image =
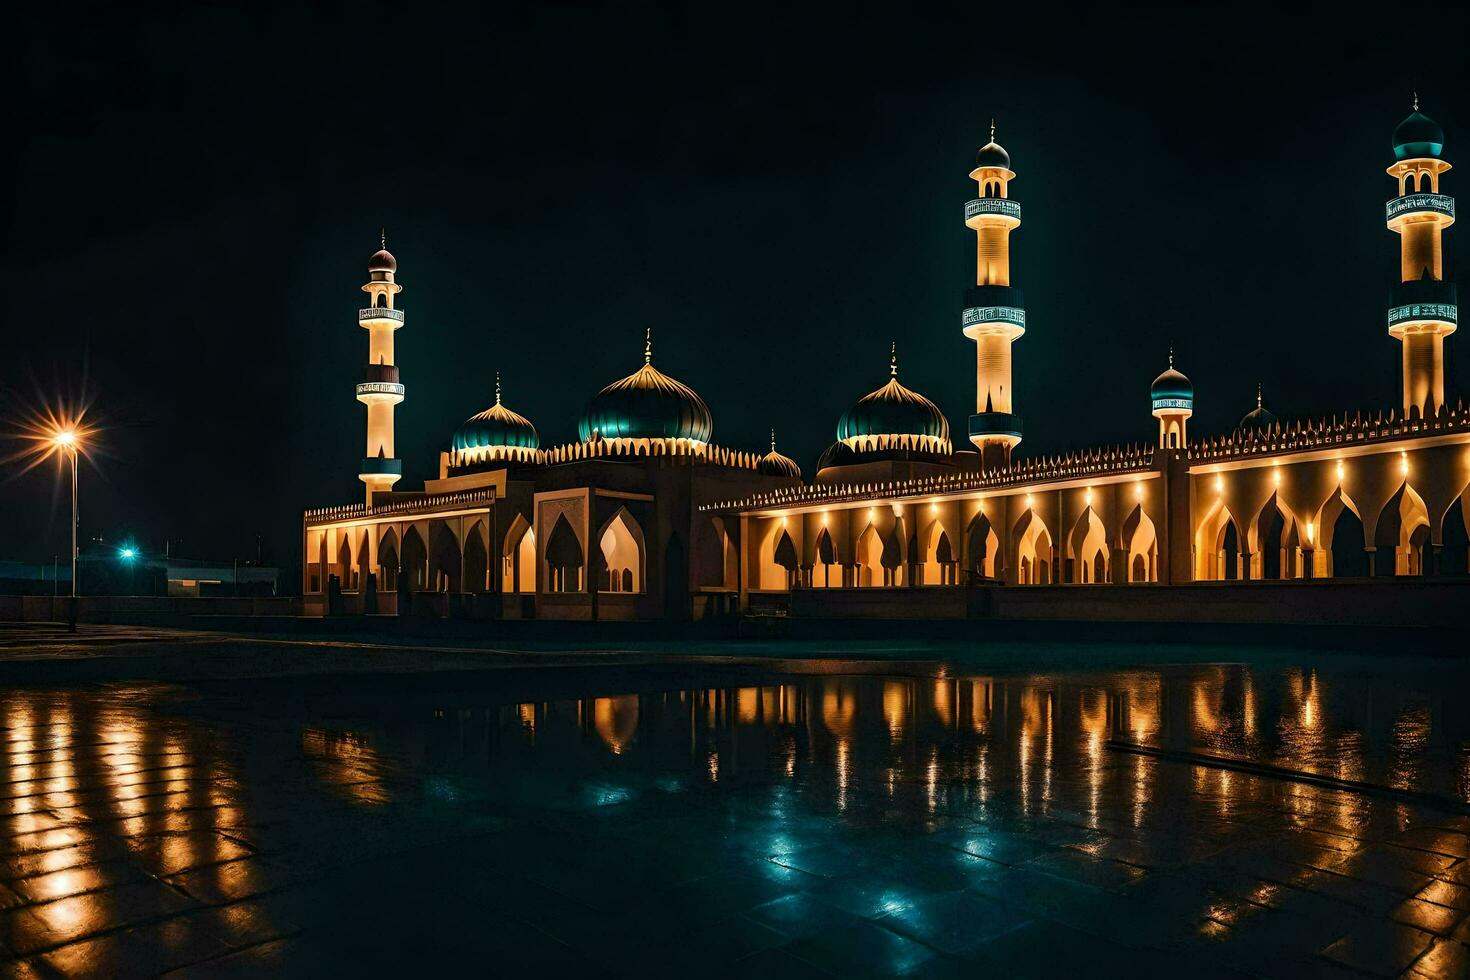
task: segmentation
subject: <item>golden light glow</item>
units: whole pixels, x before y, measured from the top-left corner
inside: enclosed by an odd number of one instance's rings
[[[1141,501],[1143,496],[1143,486],[1141,482],[1135,482],[1134,487],[1135,500]]]
[[[1338,461],[1336,465],[1336,475],[1339,481],[1343,480],[1344,472],[1344,464],[1342,461]]]
[[[1306,526],[1308,544],[1315,544],[1315,522],[1308,522]]]
[[[1091,506],[1093,499],[1093,493],[1092,488],[1088,487],[1085,491],[1084,497],[1086,505]]]
[[[1400,456],[1401,457],[1400,462],[1401,472],[1405,475],[1407,475],[1409,471],[1409,464],[1406,451],[1401,451]]]
[[[870,507],[868,511],[868,515],[870,519],[876,516],[876,507]]]
[[[1217,493],[1223,493],[1223,476],[1216,476],[1215,489]]]
[[[1033,505],[1033,496],[1029,493],[1025,496],[1024,501],[1025,505],[1029,508]]]
[[[1279,467],[1273,467],[1273,483],[1279,487],[1281,480],[1281,475]]]
[[[931,502],[930,507],[930,513],[937,513],[938,509],[938,502]]]
[[[22,445],[20,450],[3,462],[27,461],[21,473],[27,472],[51,457],[63,458],[69,454],[90,460],[94,436],[99,430],[85,422],[87,407],[45,407],[20,421],[19,430],[14,434]]]

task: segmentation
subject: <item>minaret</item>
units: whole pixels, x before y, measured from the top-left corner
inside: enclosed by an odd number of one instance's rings
[[[1187,447],[1187,420],[1192,417],[1193,387],[1189,379],[1175,368],[1173,348],[1169,349],[1167,369],[1156,378],[1151,387],[1152,414],[1159,422],[1159,447],[1166,449],[1183,449]]]
[[[1026,332],[1022,292],[1010,285],[1009,234],[1020,225],[1021,206],[1007,195],[1009,182],[1015,178],[1008,153],[994,141],[995,127],[992,121],[990,142],[978,151],[976,165],[969,176],[977,182],[980,196],[965,205],[965,224],[977,233],[977,260],[976,285],[968,289],[962,317],[963,333],[977,344],[977,380],[976,413],[969,419],[969,439],[980,451],[983,470],[1007,469],[1011,451],[1022,439],[1022,419],[1014,413],[1011,344]]]
[[[358,477],[365,483],[367,504],[371,508],[374,492],[388,492],[401,477],[401,460],[396,457],[394,447],[394,407],[404,399],[404,390],[394,358],[394,333],[403,323],[403,313],[395,308],[395,297],[402,287],[395,282],[396,260],[387,250],[384,234],[381,248],[368,260],[369,281],[360,288],[369,295],[369,307],[358,312],[359,325],[369,330],[369,359],[362,382],[356,385],[356,398],[367,406],[367,446]]]
[[[1398,181],[1398,196],[1386,203],[1387,227],[1400,235],[1400,285],[1392,290],[1387,319],[1389,334],[1401,342],[1402,402],[1405,417],[1433,416],[1444,404],[1444,338],[1456,331],[1457,301],[1455,284],[1443,280],[1442,232],[1454,222],[1454,199],[1440,193],[1440,176],[1451,168],[1440,156],[1444,145],[1442,128],[1420,112],[1416,94],[1413,112],[1395,129],[1393,143],[1395,162],[1386,172]]]

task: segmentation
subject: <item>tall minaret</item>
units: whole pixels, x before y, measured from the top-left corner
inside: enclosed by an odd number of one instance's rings
[[[1011,344],[1026,332],[1022,292],[1010,285],[1009,233],[1020,225],[1021,205],[1008,197],[1008,183],[1015,178],[1008,153],[994,141],[995,127],[992,121],[990,142],[978,151],[976,165],[969,176],[978,183],[980,196],[965,205],[965,223],[977,233],[977,260],[976,285],[968,290],[962,317],[963,333],[977,343],[977,380],[976,413],[969,420],[969,439],[981,452],[982,469],[988,470],[1008,468],[1011,451],[1022,439],[1022,419],[1014,413]]]
[[[1456,331],[1457,303],[1455,284],[1443,280],[1442,231],[1454,223],[1454,199],[1440,193],[1439,177],[1451,168],[1441,157],[1444,135],[1438,124],[1420,112],[1416,94],[1413,112],[1398,125],[1393,136],[1394,163],[1386,172],[1398,181],[1398,196],[1386,203],[1387,228],[1400,234],[1401,252],[1400,286],[1393,288],[1387,317],[1389,334],[1402,342],[1402,407],[1406,418],[1434,415],[1444,403],[1444,338]]]
[[[396,260],[387,249],[384,235],[381,248],[368,260],[369,281],[360,288],[369,295],[369,307],[358,311],[359,324],[369,331],[369,362],[366,367],[363,381],[356,386],[356,398],[367,406],[367,449],[358,475],[366,486],[367,505],[372,506],[374,492],[388,491],[401,477],[401,461],[394,454],[394,407],[404,399],[404,386],[400,383],[399,370],[394,361],[394,333],[403,323],[403,313],[395,308],[395,297],[402,287],[395,282]]]

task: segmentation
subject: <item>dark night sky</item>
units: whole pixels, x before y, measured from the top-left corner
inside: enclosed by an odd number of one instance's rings
[[[245,6],[33,5],[12,26],[6,157],[14,173],[5,211],[6,353],[0,360],[0,391],[13,415],[55,392],[89,396],[109,455],[83,474],[83,531],[159,549],[167,535],[189,556],[253,557],[256,537],[289,569],[303,507],[358,500],[365,411],[352,397],[368,345],[354,318],[379,225],[386,225],[405,289],[397,355],[408,391],[396,424],[407,489],[431,475],[455,425],[492,401],[494,371],[504,372],[506,403],[537,423],[545,446],[571,439],[583,400],[639,364],[644,326],[654,328],[656,364],[706,397],[721,445],[762,448],[769,426],[809,473],[844,408],[885,379],[889,338],[898,340],[902,381],[939,402],[959,432],[973,407],[974,349],[958,330],[962,290],[973,281],[973,235],[961,222],[969,169],[992,114],[1013,160],[1025,223],[1012,239],[1013,282],[1026,290],[1029,330],[1015,348],[1017,397],[1029,454],[1154,438],[1146,392],[1171,343],[1198,390],[1193,434],[1223,433],[1250,407],[1259,378],[1269,407],[1286,418],[1397,404],[1397,346],[1384,331],[1385,288],[1396,273],[1396,238],[1382,227],[1390,137],[1414,87],[1447,133],[1446,157],[1470,165],[1464,13],[1415,7],[1413,35],[1378,19],[1348,23],[1340,5],[1256,18],[1245,7],[1124,14],[1103,4],[1075,16],[1051,5],[1009,16],[991,6],[844,8],[812,14],[743,5],[653,6],[279,4]],[[0,483],[1,557],[47,558],[64,548],[67,517],[50,467]],[[1451,399],[1467,393],[1466,336],[1449,341]]]

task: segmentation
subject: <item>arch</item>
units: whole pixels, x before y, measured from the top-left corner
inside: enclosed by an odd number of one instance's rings
[[[466,539],[464,547],[464,587],[467,592],[481,593],[489,591],[489,557],[485,542],[486,534],[484,521],[476,521]]]
[[[1018,521],[1013,536],[1017,543],[1018,567],[1021,573],[1018,584],[1049,584],[1052,580],[1053,545],[1051,536],[1043,520],[1029,508]]]
[[[524,515],[517,513],[505,537],[502,548],[502,572],[501,591],[508,593],[531,593],[536,590],[535,573],[535,552],[536,540],[534,530]]]
[[[1385,505],[1379,517],[1374,536],[1375,556],[1374,575],[1418,576],[1425,573],[1429,523],[1428,510],[1422,498],[1406,480]]]
[[[884,581],[883,561],[884,557],[884,544],[874,525],[869,523],[859,537],[855,551],[855,557],[858,568],[856,585],[863,587],[882,585]]]
[[[598,542],[606,572],[600,575],[599,590],[606,592],[643,592],[645,588],[646,551],[643,531],[626,507],[621,505],[604,525],[598,537]]]
[[[1288,522],[1274,494],[1258,516],[1256,531],[1257,541],[1256,550],[1261,556],[1260,564],[1261,578],[1269,580],[1291,578],[1294,563],[1289,556],[1284,554],[1287,541]]]
[[[953,584],[954,576],[954,559],[953,550],[948,537],[940,521],[936,518],[930,522],[921,534],[919,539],[920,585],[931,585]]]
[[[397,536],[394,528],[390,526],[385,531],[378,545],[378,552],[380,575],[380,589],[389,592],[396,591],[398,583],[399,561],[397,546]]]
[[[1121,529],[1122,546],[1127,555],[1127,582],[1134,583],[1158,581],[1158,544],[1157,529],[1143,509],[1142,504],[1137,504],[1125,520]]]
[[[584,562],[581,545],[565,514],[561,512],[556,519],[546,542],[545,560],[547,572],[547,592],[582,592],[582,571]]]
[[[450,526],[444,521],[437,521],[430,524],[429,561],[429,589],[439,592],[462,592],[462,553],[459,542]]]
[[[1240,536],[1236,518],[1218,496],[1208,509],[1196,532],[1195,541],[1196,581],[1220,581],[1238,578],[1240,543]],[[1230,544],[1227,549],[1227,536]]]
[[[427,549],[417,527],[411,526],[404,532],[401,561],[402,586],[413,591],[424,591],[427,586]]]
[[[1071,579],[1074,583],[1094,584],[1108,581],[1107,570],[1107,537],[1102,522],[1092,507],[1087,506],[1079,517],[1069,536],[1069,547],[1073,567]]]
[[[971,522],[967,531],[967,567],[971,574],[993,579],[998,577],[1003,568],[998,538],[989,520],[983,512],[977,512]]]
[[[1325,558],[1324,573],[1332,577],[1360,577],[1368,574],[1365,530],[1358,507],[1347,494],[1338,488],[1319,511],[1317,535]]]
[[[1438,574],[1457,576],[1470,575],[1470,536],[1467,532],[1466,514],[1470,511],[1470,494],[1463,494],[1460,498],[1452,502],[1442,520],[1442,546]]]
[[[811,586],[818,588],[828,588],[841,585],[841,573],[831,536],[827,528],[823,527],[819,532],[815,544]]]
[[[1417,171],[1410,171],[1405,176],[1405,180],[1406,192],[1410,194],[1415,193],[1417,175]]]
[[[765,532],[759,547],[756,574],[757,588],[769,591],[782,591],[790,588],[792,579],[790,569],[778,562],[776,552],[783,545],[783,541],[790,544],[792,554],[795,555],[795,545],[786,530],[786,518],[771,519],[769,528]]]
[[[337,574],[340,587],[344,591],[350,591],[356,588],[354,580],[356,571],[353,565],[350,541],[350,531],[339,531],[339,545],[335,573]]]

